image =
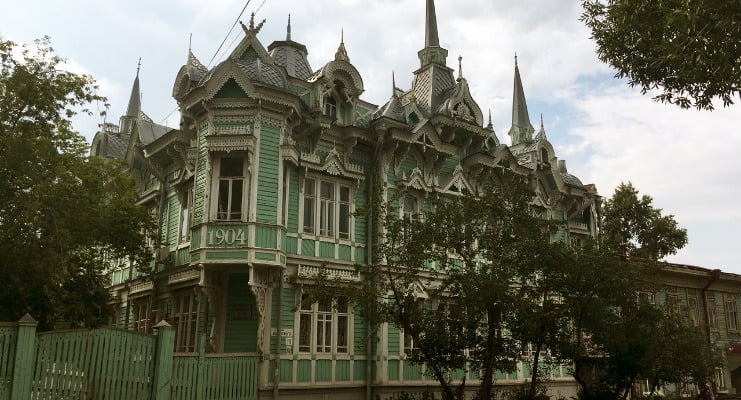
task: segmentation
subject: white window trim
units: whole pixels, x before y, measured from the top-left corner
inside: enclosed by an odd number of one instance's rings
[[[210,207],[210,221],[215,222],[247,222],[248,208],[248,196],[250,196],[250,187],[251,180],[248,153],[225,153],[213,155],[211,168]],[[237,220],[221,219],[217,219],[218,213],[219,189],[221,160],[225,158],[238,158],[240,157],[244,158],[243,171],[243,177],[241,211],[241,218]]]
[[[336,239],[343,243],[349,243],[355,240],[355,222],[354,218],[355,206],[355,188],[351,183],[341,179],[319,175],[309,174],[301,178],[301,189],[299,199],[299,213],[298,230],[304,236],[317,238]],[[330,235],[321,234],[321,183],[324,182],[334,184],[334,196],[333,233]],[[307,186],[306,184],[308,179],[314,180],[313,205],[313,232],[308,232],[304,231],[304,222],[306,211],[305,203]],[[349,190],[348,237],[344,238],[340,236],[340,223],[341,193],[341,187],[345,187]]]
[[[296,334],[294,342],[294,353],[320,355],[349,355],[353,354],[354,344],[353,336],[354,328],[354,316],[352,304],[347,304],[347,312],[339,312],[336,306],[336,300],[332,302],[330,314],[331,314],[331,326],[330,351],[317,351],[318,344],[317,339],[318,332],[317,325],[319,314],[327,314],[327,312],[319,311],[319,302],[311,303],[311,310],[302,309],[300,303],[295,315],[295,330]],[[301,349],[301,314],[310,315],[310,324],[309,347],[308,351]],[[346,316],[347,320],[346,333],[346,351],[338,352],[338,346],[339,316]]]

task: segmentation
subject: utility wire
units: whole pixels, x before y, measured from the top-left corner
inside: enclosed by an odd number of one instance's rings
[[[251,1],[252,0],[247,0],[243,8],[233,24],[230,29],[226,36],[216,51],[216,52],[212,58],[207,65],[208,68],[214,60],[229,36],[232,32],[234,28],[237,24]]]
[[[240,20],[244,12],[248,6],[251,0],[247,0],[243,8],[228,32],[224,39],[207,65],[207,69],[218,55],[221,49],[228,38],[231,34],[233,30],[236,25]],[[167,122],[167,120],[174,112],[178,110],[178,107],[175,107],[172,111],[167,114],[161,121],[161,123]],[[254,12],[257,14],[266,2],[268,0],[263,0]],[[233,48],[232,47],[239,37],[237,35],[227,47],[227,49]]]

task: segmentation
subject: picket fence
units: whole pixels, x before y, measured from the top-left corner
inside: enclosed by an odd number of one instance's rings
[[[174,345],[174,330],[165,323],[161,323],[154,337],[116,329],[73,330],[36,333],[36,322],[28,315],[17,322],[0,324],[0,400],[55,400],[59,399],[100,400],[134,399],[141,400],[257,400],[258,357],[246,355],[231,355],[222,357],[215,354],[204,354],[205,335],[200,335],[198,353],[183,355],[173,353]]]

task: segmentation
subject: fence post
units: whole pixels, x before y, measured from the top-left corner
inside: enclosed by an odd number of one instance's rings
[[[206,337],[205,333],[200,333],[198,341],[198,357],[197,366],[196,385],[195,392],[198,399],[206,399],[205,376],[205,349]]]
[[[34,373],[36,327],[38,323],[28,313],[18,321],[18,329],[15,356],[11,387],[11,400],[25,400],[30,399]]]
[[[155,363],[153,379],[153,392],[152,394],[153,400],[170,400],[171,396],[171,387],[173,371],[174,333],[173,329],[164,319],[153,327],[156,329],[157,337],[155,357],[154,363]]]

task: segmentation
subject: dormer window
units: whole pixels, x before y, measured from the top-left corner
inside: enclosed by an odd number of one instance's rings
[[[324,108],[324,114],[334,119],[336,119],[337,115],[337,104],[336,100],[331,96],[329,95],[325,97]]]
[[[541,151],[541,162],[544,164],[549,164],[549,158],[547,150],[544,148],[542,148]]]

